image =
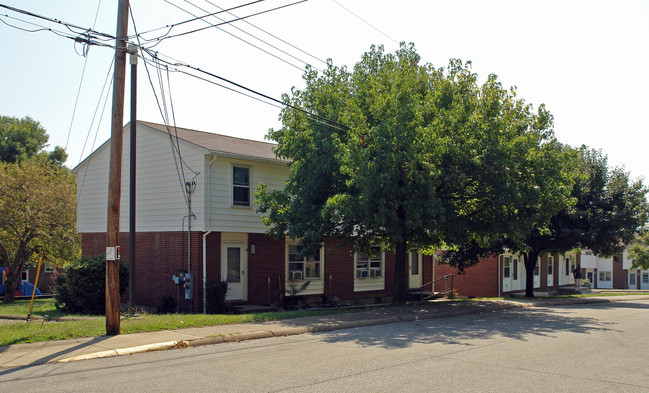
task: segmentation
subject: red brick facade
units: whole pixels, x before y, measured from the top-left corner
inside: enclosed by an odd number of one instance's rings
[[[178,287],[171,278],[180,272],[187,272],[187,232],[140,232],[136,236],[137,246],[134,304],[155,307],[159,306],[163,297],[168,295],[178,300]],[[269,305],[281,303],[286,281],[286,248],[284,239],[275,239],[264,234],[248,234],[247,302],[251,304]],[[337,298],[345,302],[366,303],[391,301],[393,294],[395,253],[386,253],[384,260],[385,290],[354,292],[355,276],[354,256],[350,245],[342,245],[337,239],[327,239],[324,246],[323,293],[319,297]],[[477,297],[489,297],[508,295],[499,291],[502,266],[495,255],[484,259],[478,264],[469,268],[462,274],[450,266],[433,262],[433,257],[424,255],[421,262],[422,282],[426,290],[432,290],[430,283],[434,274],[435,280],[452,273],[454,287],[460,296]],[[215,232],[205,235],[200,232],[192,232],[192,256],[191,271],[194,275],[194,300],[184,300],[184,290],[180,292],[180,310],[199,312],[203,310],[203,243],[205,239],[206,281],[221,280],[221,233]],[[91,257],[105,253],[105,233],[83,233],[82,238],[83,256]],[[548,285],[547,257],[542,257],[540,267],[540,288],[534,289],[543,292],[556,289],[559,285]],[[615,288],[626,288],[628,276],[621,263],[615,262],[613,275]],[[122,259],[129,260],[128,234],[122,233],[120,237]],[[558,283],[559,268],[558,259],[555,255],[554,282]],[[435,284],[435,291],[443,291],[445,283],[441,281]],[[123,294],[123,301],[129,299]]]

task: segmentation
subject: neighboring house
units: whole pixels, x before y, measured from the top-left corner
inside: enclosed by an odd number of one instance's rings
[[[478,264],[466,269],[463,274],[459,274],[454,277],[454,285],[459,295],[473,297],[493,297],[524,293],[526,284],[526,270],[522,255],[507,253],[482,259]],[[580,256],[574,252],[569,252],[565,254],[547,255],[538,258],[534,272],[534,293],[548,293],[555,292],[561,287],[574,285],[573,272]],[[457,273],[457,269],[445,265],[435,264],[435,277],[441,277],[446,274]],[[435,289],[439,290],[439,283]]]
[[[632,271],[630,268],[632,264],[632,260],[628,256],[628,248],[623,251],[622,257],[622,267],[623,271],[622,273],[626,279],[626,285],[622,288],[633,289],[638,289],[649,290],[649,270],[633,269]]]
[[[311,281],[304,294],[319,302],[326,297],[357,303],[390,301],[393,295],[394,255],[382,252],[372,256],[361,253],[352,253],[350,245],[342,245],[335,239],[327,239],[317,255],[297,260],[297,240],[284,238],[276,239],[265,234],[266,229],[255,206],[253,195],[259,182],[266,183],[270,189],[282,189],[289,172],[287,161],[275,157],[272,144],[181,128],[167,130],[164,125],[138,121],[137,132],[135,304],[157,307],[164,296],[176,296],[182,292],[172,279],[182,271],[193,274],[192,301],[181,300],[183,309],[204,310],[205,287],[210,280],[224,280],[228,282],[227,300],[262,305],[278,304],[285,289]],[[110,143],[106,142],[76,167],[78,198],[78,230],[82,236],[82,253],[89,258],[105,252],[106,238],[107,185]],[[122,180],[120,222],[120,252],[122,259],[129,259],[128,233],[129,157],[124,153],[122,162]],[[411,288],[419,287],[432,281],[433,271],[432,257],[410,252],[408,268]],[[188,265],[187,230],[188,205],[184,193],[184,182],[196,181],[195,190],[191,196],[192,224],[191,261]],[[172,150],[178,150],[183,160],[192,170],[184,169],[184,180],[175,165],[181,160]],[[124,152],[129,152],[129,125],[124,128]]]

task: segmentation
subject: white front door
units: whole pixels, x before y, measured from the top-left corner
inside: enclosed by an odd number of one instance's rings
[[[503,287],[502,288],[503,292],[508,292],[512,290],[512,258],[509,256],[505,256],[503,259],[503,274],[502,283]]]
[[[421,255],[416,251],[409,251],[409,288],[420,288],[422,285],[421,259]]]
[[[241,244],[222,244],[222,256],[221,277],[228,283],[228,291],[226,296],[226,300],[247,300],[247,254],[245,245]]]

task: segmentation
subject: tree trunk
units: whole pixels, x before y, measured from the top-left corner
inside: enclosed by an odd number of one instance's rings
[[[8,274],[5,283],[5,291],[3,303],[8,304],[14,302],[15,298],[15,291],[20,277],[14,274]]]
[[[404,240],[400,243],[396,244],[395,261],[394,288],[394,293],[393,302],[396,303],[404,302],[407,300],[408,282],[408,277],[406,273],[407,267],[407,260],[408,256],[407,249],[407,241]]]
[[[534,287],[534,271],[538,257],[539,253],[538,251],[533,250],[527,253],[523,253],[525,267],[526,269],[526,288],[525,297],[533,297],[534,295],[533,291]]]

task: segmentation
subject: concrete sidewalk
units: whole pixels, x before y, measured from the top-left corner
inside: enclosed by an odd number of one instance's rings
[[[94,337],[78,339],[27,344],[20,344],[0,347],[0,368],[10,368],[56,362],[66,362],[186,347],[221,343],[335,330],[463,315],[467,315],[528,307],[543,307],[557,305],[603,303],[637,300],[649,300],[649,295],[602,296],[601,297],[548,299],[537,298],[533,299],[515,298],[504,300],[458,301],[439,301],[394,307],[373,308],[363,311],[337,315],[317,316],[259,323],[207,326],[154,332]]]

